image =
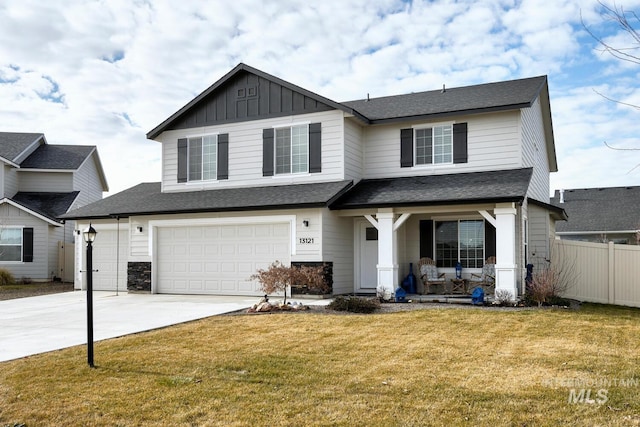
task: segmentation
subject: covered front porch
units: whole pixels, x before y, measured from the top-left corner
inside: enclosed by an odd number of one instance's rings
[[[522,269],[518,259],[522,256],[517,249],[521,240],[517,232],[519,220],[519,210],[514,202],[489,205],[457,205],[441,207],[380,208],[375,212],[341,212],[340,215],[354,216],[354,267],[355,293],[375,293],[386,299],[392,298],[396,290],[411,272],[417,279],[415,289],[416,293],[451,297],[469,296],[472,290],[483,282],[483,268],[488,258],[495,258],[495,291],[509,292],[514,300],[521,294]],[[438,279],[426,285],[420,278],[426,271],[419,269],[426,259],[431,261],[437,270]],[[484,290],[486,294],[493,293],[493,287]],[[456,272],[458,263],[462,271]]]
[[[483,267],[490,257],[495,260],[493,292],[514,300],[523,294],[526,268],[528,232],[527,207],[527,193],[532,173],[531,168],[509,170],[440,175],[363,180],[330,207],[338,216],[354,218],[354,270],[355,292],[377,294],[385,298],[391,298],[413,265],[413,273],[420,280],[419,261],[426,258],[432,260],[436,267],[438,276],[442,275],[447,283],[454,283],[458,262],[461,266],[460,279],[473,289],[474,275],[481,276]],[[422,281],[418,280],[416,292],[425,293]],[[449,293],[445,284],[438,294]]]

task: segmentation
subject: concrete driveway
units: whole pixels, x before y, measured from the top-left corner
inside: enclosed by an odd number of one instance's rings
[[[87,343],[86,292],[76,291],[51,295],[0,301],[0,362]],[[93,291],[94,341],[102,340],[163,327],[247,308],[259,301],[259,297],[240,297],[134,294]]]

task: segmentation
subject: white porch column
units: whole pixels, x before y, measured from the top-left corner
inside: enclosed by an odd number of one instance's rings
[[[378,234],[378,253],[377,276],[377,294],[386,299],[390,299],[393,295],[398,285],[398,272],[396,231],[394,229],[394,213],[381,211],[376,214]]]
[[[496,291],[503,290],[510,292],[514,301],[517,296],[516,269],[516,209],[513,203],[497,204],[494,210],[496,221]]]

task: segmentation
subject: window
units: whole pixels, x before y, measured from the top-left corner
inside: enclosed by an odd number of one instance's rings
[[[435,231],[436,261],[438,267],[454,267],[459,260],[463,268],[482,268],[484,261],[484,220],[460,220],[458,221],[435,221]]]
[[[217,178],[217,135],[209,135],[205,136],[188,138],[188,181],[212,180]]]
[[[301,125],[284,128],[279,128],[275,129],[275,174],[284,174],[305,173],[309,171],[309,134],[308,125]]]
[[[440,164],[453,163],[453,136],[452,125],[444,125],[428,128],[415,129],[415,150],[416,156],[415,165]]]
[[[0,261],[22,261],[23,228],[2,228],[0,231]]]

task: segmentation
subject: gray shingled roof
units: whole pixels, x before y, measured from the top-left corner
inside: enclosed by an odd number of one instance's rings
[[[79,168],[89,155],[95,150],[95,146],[67,145],[41,145],[20,164],[21,168],[44,169],[53,169],[74,170]]]
[[[352,180],[320,183],[240,188],[226,188],[213,190],[181,192],[162,193],[160,183],[144,183],[68,213],[62,218],[75,219],[107,218],[113,216],[127,217],[135,215],[209,212],[282,209],[326,206],[345,191],[352,185]]]
[[[16,157],[19,155],[34,142],[44,135],[41,133],[24,133],[4,132],[0,132],[0,156],[10,161],[15,161]]]
[[[445,92],[437,90],[401,95],[351,101],[341,103],[354,109],[373,122],[388,121],[393,119],[439,115],[467,112],[492,111],[517,108],[528,107],[538,96],[546,80],[545,76],[462,87],[446,88]]]
[[[570,189],[564,191],[564,203],[559,203],[559,190],[555,191],[551,203],[556,206],[561,207],[567,212],[568,221],[556,224],[556,232],[591,232],[636,230],[640,228],[640,186],[631,186],[628,187],[592,188],[586,189]]]
[[[351,209],[373,207],[389,207],[491,202],[522,201],[526,195],[533,169],[527,168],[509,170],[411,177],[375,179],[362,180],[344,195],[331,205],[331,209]]]
[[[75,192],[63,193],[33,192],[18,192],[11,200],[39,214],[56,221],[64,214],[68,211],[79,193],[79,191],[73,191]]]

